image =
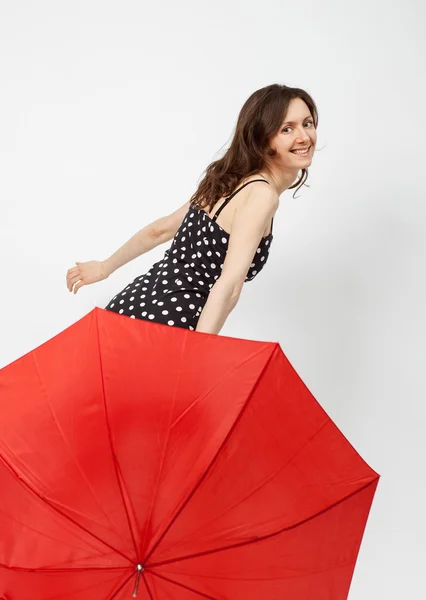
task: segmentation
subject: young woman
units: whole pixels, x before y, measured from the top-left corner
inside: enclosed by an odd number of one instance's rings
[[[222,158],[209,164],[198,188],[189,201],[169,215],[161,217],[143,228],[106,260],[78,263],[67,271],[67,288],[75,293],[83,286],[105,279],[118,268],[160,244],[173,240],[164,257],[112,298],[105,308],[127,316],[209,333],[219,333],[230,313],[237,304],[244,282],[252,280],[266,264],[272,240],[273,218],[279,204],[279,197],[285,190],[304,185],[315,147],[318,112],[313,99],[302,89],[275,84],[257,90],[249,97],[241,109],[231,145]],[[294,183],[300,170],[301,177]]]

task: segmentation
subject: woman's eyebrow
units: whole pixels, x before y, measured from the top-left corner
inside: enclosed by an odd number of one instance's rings
[[[283,125],[286,124],[290,124],[292,125],[296,123],[293,121],[287,121],[283,123]],[[310,115],[306,117],[302,120],[305,121],[307,119],[312,119],[312,118]]]

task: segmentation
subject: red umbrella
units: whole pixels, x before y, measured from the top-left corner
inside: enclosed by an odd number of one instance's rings
[[[342,600],[347,596],[364,530],[379,477],[361,458],[310,393],[277,344],[205,334],[129,318],[97,308],[66,330],[0,371],[0,598],[7,600],[87,600],[120,599],[159,600],[241,599]]]

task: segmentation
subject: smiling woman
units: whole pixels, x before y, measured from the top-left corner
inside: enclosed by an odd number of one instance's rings
[[[256,91],[247,99],[240,112],[232,142],[222,158],[213,162],[206,168],[204,176],[190,200],[170,215],[158,219],[142,229],[105,261],[80,263],[67,272],[68,290],[76,292],[82,286],[105,278],[121,266],[160,244],[172,240],[162,259],[154,264],[148,272],[139,276],[112,298],[105,308],[126,316],[203,332],[218,333],[238,301],[244,283],[253,279],[266,265],[273,237],[273,218],[279,205],[279,197],[285,190],[303,186],[316,143],[317,108],[309,94],[302,89],[274,84]]]

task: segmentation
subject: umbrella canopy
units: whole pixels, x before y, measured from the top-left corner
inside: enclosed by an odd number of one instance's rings
[[[124,600],[134,597],[144,600],[256,599],[343,600],[347,595],[379,475],[366,464],[311,394],[277,344],[200,333],[130,318],[97,308],[40,347],[0,370],[0,598],[7,600]]]

